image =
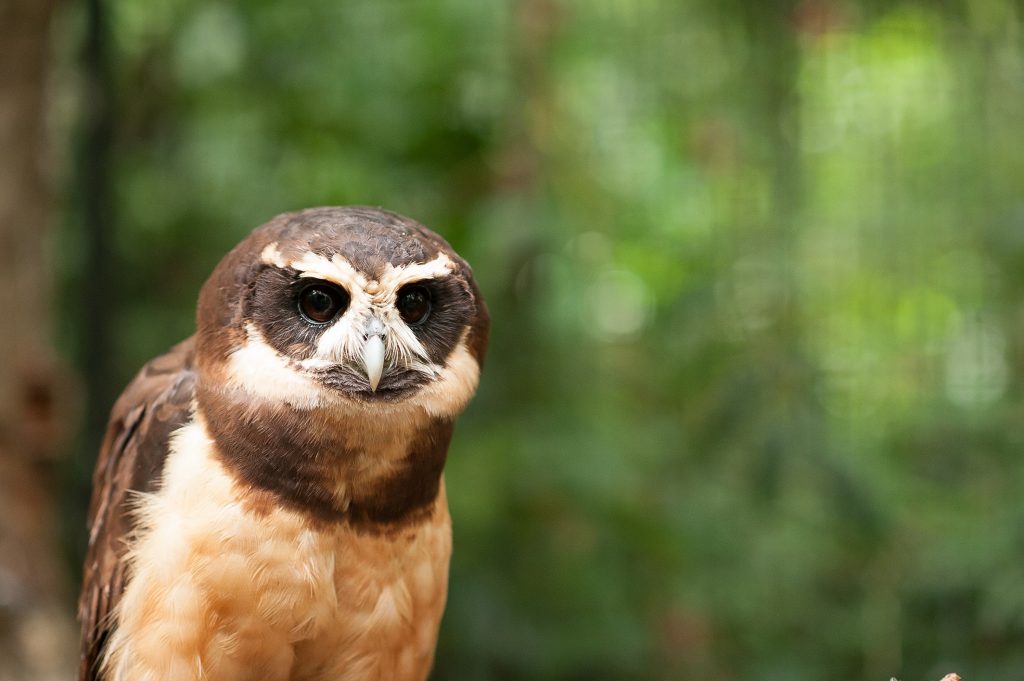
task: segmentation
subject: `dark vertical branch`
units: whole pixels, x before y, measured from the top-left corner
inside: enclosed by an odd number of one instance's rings
[[[563,28],[565,9],[559,0],[524,0],[514,4],[509,30],[514,83],[520,105],[510,110],[504,123],[503,139],[497,145],[493,165],[496,169],[495,190],[528,211],[540,200],[546,179],[542,146],[557,118],[550,67],[551,56]],[[543,273],[528,264],[536,261],[536,256],[548,249],[549,233],[537,231],[515,252],[509,254],[508,262],[515,263],[505,269],[506,283],[490,293],[494,307],[516,317],[515,351],[506,355],[524,364],[506,378],[508,394],[536,395],[539,382],[547,383],[546,378],[537,375],[529,358],[544,351],[535,344],[546,335],[529,328],[537,321],[527,309],[532,307],[527,301],[535,300],[543,283],[539,278]],[[517,289],[516,279],[525,267],[528,274]],[[492,337],[492,343],[502,343],[504,336],[498,334]]]
[[[112,322],[115,317],[116,301],[110,283],[114,219],[111,191],[111,152],[114,136],[114,91],[109,52],[109,38],[106,9],[103,0],[86,0],[83,6],[84,24],[78,64],[82,80],[80,95],[81,118],[75,131],[75,166],[70,192],[74,206],[68,228],[77,233],[73,239],[83,250],[80,268],[72,274],[73,287],[66,294],[72,302],[67,311],[73,319],[75,358],[84,395],[81,426],[74,456],[70,458],[65,473],[70,494],[62,499],[62,517],[66,518],[64,529],[71,567],[77,574],[85,548],[84,517],[90,494],[92,469],[114,396],[112,382]]]
[[[111,252],[115,219],[113,212],[111,190],[111,151],[114,133],[114,90],[111,70],[108,26],[106,9],[102,0],[86,0],[86,27],[82,57],[85,91],[83,95],[83,127],[78,160],[77,189],[79,193],[86,254],[80,289],[81,333],[80,360],[87,397],[85,432],[86,441],[92,447],[99,442],[111,401],[111,322],[114,317],[115,302],[109,279]]]
[[[794,244],[802,198],[802,177],[799,141],[799,103],[798,83],[801,56],[798,27],[798,17],[804,3],[794,0],[769,0],[765,2],[741,2],[729,5],[737,14],[747,50],[743,69],[742,88],[745,95],[745,121],[748,132],[748,148],[752,162],[770,179],[771,203],[767,214],[747,215],[746,219],[756,221],[755,243],[760,236],[757,258],[771,258],[780,287],[779,298],[774,302],[775,314],[774,334],[763,347],[765,351],[776,355],[773,365],[786,375],[778,377],[785,382],[805,380],[810,377],[800,375],[805,369],[797,340],[799,334],[792,263]]]
[[[795,22],[799,4],[793,0],[782,0],[774,2],[742,3],[743,13],[749,45],[747,70],[752,115],[751,122],[759,137],[765,141],[773,190],[774,228],[783,233],[792,228],[792,221],[800,205],[799,112],[797,88],[800,60]]]

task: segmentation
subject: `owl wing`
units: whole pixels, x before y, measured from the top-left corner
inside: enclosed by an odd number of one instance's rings
[[[90,531],[79,609],[82,632],[79,672],[79,681],[98,681],[99,665],[105,643],[114,626],[111,616],[128,580],[125,556],[133,526],[131,507],[133,492],[150,492],[155,489],[169,451],[169,436],[189,420],[195,382],[193,365],[194,339],[190,338],[145,365],[114,404],[93,476],[93,490],[88,519]]]

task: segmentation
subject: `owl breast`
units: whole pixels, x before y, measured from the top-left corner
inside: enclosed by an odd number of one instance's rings
[[[397,536],[365,534],[346,529],[321,538],[324,552],[334,556],[333,595],[337,605],[314,630],[311,637],[297,644],[294,680],[352,681],[375,680],[418,681],[426,678],[431,668],[438,630],[445,603],[451,542],[450,520],[443,488],[431,517],[413,527],[397,530]],[[318,603],[310,602],[310,612],[318,612]]]
[[[115,680],[267,679],[271,681],[420,681],[428,676],[446,595],[451,541],[450,521],[443,485],[431,511],[413,523],[375,532],[341,523],[316,524],[300,513],[283,507],[251,503],[250,492],[225,471],[202,424],[193,423],[176,434],[159,492],[140,498],[138,513],[141,529],[131,559],[132,576],[117,612],[117,625],[109,643],[105,678]]]

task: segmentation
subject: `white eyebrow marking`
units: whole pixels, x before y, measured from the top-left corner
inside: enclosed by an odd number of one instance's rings
[[[288,266],[283,257],[280,253],[277,242],[272,242],[265,247],[261,253],[261,261],[266,264],[283,268]]]
[[[330,259],[311,252],[304,253],[301,258],[288,261],[281,255],[276,242],[268,245],[261,254],[262,262],[281,268],[291,268],[299,271],[299,278],[316,278],[333,282],[345,287],[351,296],[355,290],[364,291],[368,283],[366,276],[357,270],[343,257],[339,254],[334,254]]]
[[[404,285],[411,282],[429,279],[434,279],[446,276],[454,270],[454,264],[448,256],[442,252],[433,260],[423,263],[411,263],[407,265],[392,266],[389,262],[379,280],[380,287],[387,291],[395,292]]]
[[[311,277],[333,282],[346,287],[352,295],[357,288],[373,296],[376,302],[386,302],[405,284],[416,281],[440,278],[448,275],[455,269],[455,265],[446,253],[440,253],[432,260],[422,263],[411,263],[397,266],[387,263],[379,280],[368,280],[366,275],[356,269],[341,254],[335,254],[329,258],[310,252],[304,253],[301,258],[288,261],[279,252],[277,241],[265,247],[261,254],[262,262],[281,268],[292,268],[298,270],[300,278]]]

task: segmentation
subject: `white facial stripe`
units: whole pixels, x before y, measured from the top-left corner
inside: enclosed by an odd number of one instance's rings
[[[247,336],[245,344],[231,354],[227,367],[229,388],[239,390],[254,398],[280,403],[307,410],[330,405],[354,411],[364,410],[376,416],[396,416],[418,412],[433,417],[453,417],[463,409],[474,393],[479,379],[479,365],[468,350],[465,332],[443,368],[430,366],[436,377],[407,401],[395,403],[363,403],[346,399],[342,394],[324,387],[290,366],[288,361],[267,344],[258,330],[250,324],[246,326]],[[310,369],[327,362],[311,359],[302,363]]]
[[[386,341],[386,360],[401,364],[422,371],[429,363],[428,354],[410,327],[402,321],[396,309],[391,305],[381,310],[377,310],[378,316],[387,328]],[[423,364],[423,368],[417,366]]]
[[[271,347],[252,323],[246,325],[247,338],[244,345],[231,353],[227,366],[227,385],[231,388],[240,389],[254,396],[277,402],[282,402],[300,409],[310,409],[338,400],[336,395],[302,373],[292,368],[286,359]]]
[[[464,332],[458,344],[439,373],[437,379],[424,386],[411,400],[414,405],[421,408],[431,417],[454,417],[463,410],[473,395],[479,382],[479,364],[469,351],[466,341],[469,332]]]
[[[354,297],[350,301],[348,309],[326,330],[317,342],[317,347],[314,359],[324,360],[337,363],[348,361],[353,361],[360,357],[363,343],[364,330],[369,319],[370,302]]]

